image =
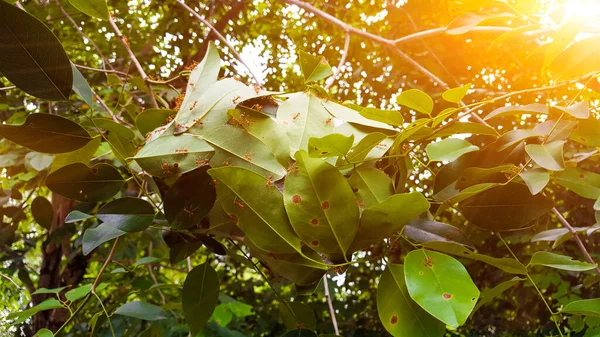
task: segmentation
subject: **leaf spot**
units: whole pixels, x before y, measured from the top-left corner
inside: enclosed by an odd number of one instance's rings
[[[395,315],[393,315],[390,321],[391,324],[396,324],[398,321],[398,317]]]
[[[354,193],[358,193],[359,189],[358,188],[354,188],[353,191]]]
[[[312,219],[311,222],[311,224],[316,225],[318,225],[319,222],[318,219]]]
[[[584,177],[585,179],[585,174],[581,173],[579,176],[579,178],[583,179]]]
[[[302,200],[300,196],[298,195],[294,195],[293,197],[292,195],[291,201],[294,203],[300,203]]]
[[[313,240],[311,243],[312,246],[314,247],[319,246],[319,242],[317,240]]]
[[[443,295],[444,299],[448,299],[447,300],[451,298],[452,296],[451,294],[445,293]]]
[[[330,205],[328,201],[326,201],[322,203],[322,208],[325,210],[329,209]]]

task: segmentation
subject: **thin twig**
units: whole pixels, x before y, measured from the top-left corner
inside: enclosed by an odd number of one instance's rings
[[[158,285],[158,281],[153,272],[151,264],[147,264],[147,268],[152,279],[154,283],[154,285]],[[166,305],[166,299],[160,288],[156,288],[161,298],[161,301],[162,305]],[[149,244],[148,251],[148,256],[152,256],[153,242],[152,244],[152,240]]]
[[[94,293],[97,286],[99,282],[100,278],[104,272],[107,266],[112,260],[114,254],[118,243],[120,238],[118,237],[117,237],[114,242],[112,247],[99,273],[93,283],[91,288],[91,292]]]
[[[114,113],[106,104],[94,90],[90,88],[94,97],[103,108],[108,112],[111,117],[116,123],[120,123],[121,122]]]
[[[77,64],[74,64],[77,68],[86,70],[106,73],[110,73],[122,76],[123,77],[128,77],[133,76],[129,74],[121,71],[108,69],[101,69],[90,67],[85,66]],[[182,76],[178,75],[177,75],[167,80],[155,80],[148,78],[147,82],[151,83],[152,84],[168,84],[179,79]]]
[[[159,108],[158,104],[152,90],[151,83],[148,81],[150,80],[137,58],[130,47],[128,40],[122,33],[116,24],[113,17],[112,12],[108,19],[109,23],[115,32],[117,36],[126,50],[131,60],[134,64],[140,75],[146,84],[150,98],[152,103],[155,108]]]
[[[258,78],[254,73],[247,63],[244,61],[240,55],[227,40],[221,33],[206,20],[194,10],[192,8],[185,4],[183,0],[177,0],[175,1],[190,13],[198,20],[212,31],[213,31],[216,37],[227,46],[230,51],[239,62],[246,67],[249,72],[254,79],[257,85],[262,86]]]
[[[323,277],[325,295],[329,308],[330,313],[335,334],[339,336],[339,331],[336,317],[334,308],[333,307],[332,299],[330,293],[329,289],[328,284],[327,274],[324,274]]]
[[[582,252],[587,262],[592,264],[597,265],[597,264],[593,259],[579,237],[578,234],[570,224],[555,207],[551,210],[557,217],[559,221],[565,227],[566,227],[573,236],[575,241]],[[598,275],[600,275],[600,267],[596,266],[595,270]]]
[[[334,74],[333,75],[330,79],[329,83],[325,85],[325,90],[328,90],[335,81],[336,77],[337,78],[341,71],[341,67],[343,66],[346,61],[347,56],[349,51],[350,39],[350,33],[346,32],[345,36],[345,40],[343,52],[339,63]]]
[[[439,27],[441,28],[436,28],[418,32],[396,39],[393,42],[396,44],[411,42],[417,39],[421,39],[426,37],[430,37],[445,34],[447,27]],[[478,26],[480,27],[475,27],[470,30],[469,33],[496,33],[500,34],[505,33],[514,29],[510,27],[494,26]],[[539,30],[524,32],[522,35],[524,36],[533,37],[541,35],[548,33],[552,31],[551,29],[539,29]]]
[[[0,273],[0,277],[4,277],[5,278],[15,285],[17,288],[17,289],[21,290],[21,288],[13,279],[6,275],[2,273]]]
[[[0,91],[4,91],[11,90],[17,88],[16,86],[6,86],[8,87],[4,87],[0,88]]]

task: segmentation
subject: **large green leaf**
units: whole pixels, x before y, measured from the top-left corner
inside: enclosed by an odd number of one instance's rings
[[[530,130],[528,129],[518,129],[509,131],[502,135],[496,142],[498,146],[496,150],[499,152],[507,149],[527,139],[531,138],[542,137],[546,135],[543,131],[535,128]]]
[[[74,151],[83,147],[93,139],[79,124],[60,116],[41,113],[36,113],[28,116],[23,125],[0,125],[0,136],[20,145],[39,152],[46,153],[62,153]]]
[[[409,193],[392,195],[379,204],[370,207],[364,210],[361,217],[360,225],[352,246],[352,250],[358,250],[379,242],[385,238],[392,236],[401,230],[408,222],[429,209],[430,205],[426,198],[420,192],[413,192]]]
[[[600,68],[600,60],[597,56],[600,49],[600,36],[595,36],[576,42],[562,52],[553,60],[548,69],[551,74],[552,78],[558,81],[565,80],[584,75],[596,71]]]
[[[535,195],[542,191],[548,183],[550,179],[550,176],[547,170],[540,168],[536,168],[528,170],[519,173],[519,175],[527,185],[532,195]]]
[[[176,112],[172,110],[162,109],[157,109],[151,108],[143,111],[137,116],[135,122],[137,127],[141,134],[145,136],[145,135],[159,127],[169,123],[169,117],[173,117]]]
[[[501,231],[518,229],[526,226],[536,219],[550,211],[553,206],[552,200],[540,194],[534,196],[529,191],[528,187],[522,184],[516,183],[510,183],[506,185],[496,186],[465,200],[460,203],[460,209],[462,213],[468,221],[482,228],[494,231]]]
[[[203,134],[203,138],[215,148],[215,153],[209,162],[212,167],[229,166],[239,166],[247,168],[273,180],[278,180],[286,174],[285,169],[266,145],[243,129],[238,127],[228,125],[224,125],[208,131]]]
[[[358,229],[359,213],[357,202],[351,187],[346,179],[335,167],[320,159],[312,158],[304,151],[298,151],[295,156],[297,161],[296,168],[289,173],[285,180],[284,193],[285,208],[293,228],[300,238],[314,249],[329,256],[333,259],[343,259],[347,252]]]
[[[185,91],[185,95],[179,110],[179,116],[180,118],[191,111],[195,113],[203,110],[198,110],[194,111],[200,103],[199,100],[208,89],[210,87],[217,82],[221,64],[219,53],[216,47],[212,41],[210,41],[207,48],[205,56],[200,63],[195,66],[190,75]]]
[[[125,182],[118,170],[114,167],[110,165],[102,163],[89,167],[82,163],[75,163],[60,168],[46,177],[45,185],[52,191],[74,200],[89,202],[103,201],[113,196],[118,193]]]
[[[525,146],[525,150],[535,163],[544,168],[555,171],[559,171],[564,170],[563,146],[565,142],[564,140],[559,140],[546,144],[529,144]]]
[[[15,324],[19,324],[23,322],[38,312],[52,309],[63,308],[63,305],[55,298],[49,298],[33,307],[20,312],[12,313],[6,316],[5,320],[11,320],[16,318],[16,321],[10,323]]]
[[[103,223],[98,226],[94,228],[88,228],[84,233],[82,243],[82,250],[84,255],[88,255],[92,250],[104,243],[108,241],[121,236],[127,233],[107,223]]]
[[[360,207],[367,208],[373,206],[382,202],[393,194],[394,191],[391,179],[382,171],[371,167],[359,167],[354,170],[348,180],[356,196]]]
[[[452,35],[459,35],[468,32],[482,22],[490,19],[509,18],[516,16],[511,13],[500,12],[494,13],[480,13],[468,12],[460,15],[451,21],[446,29],[446,33]]]
[[[317,322],[314,311],[307,305],[301,302],[283,302],[279,304],[279,310],[280,316],[284,324],[288,330],[292,330],[304,328],[311,330],[316,330]]]
[[[412,299],[433,316],[450,326],[455,328],[463,324],[469,316],[476,303],[480,293],[464,266],[457,260],[445,254],[424,250],[413,250],[405,257],[405,280],[408,291]]]
[[[72,289],[65,293],[65,297],[70,301],[73,302],[78,300],[84,297],[91,291],[92,285],[91,283]]]
[[[467,141],[462,139],[454,138],[448,138],[441,141],[434,143],[427,144],[426,151],[430,161],[454,161],[463,154],[479,150],[479,147],[473,145]]]
[[[126,316],[148,321],[153,321],[160,320],[168,318],[167,312],[163,309],[149,303],[138,301],[134,301],[132,302],[128,302],[116,309],[115,314]]]
[[[136,232],[141,231],[149,227],[153,222],[155,215],[154,207],[149,202],[139,198],[126,197],[124,198],[117,199],[106,204],[99,209],[96,216],[105,223],[126,232]]]
[[[146,144],[133,158],[145,171],[155,176],[171,176],[175,174],[187,172],[207,163],[213,154],[214,148],[199,136],[189,134],[175,135],[171,135],[165,134]]]
[[[307,83],[321,80],[326,78],[333,74],[333,70],[329,65],[326,59],[322,56],[316,56],[312,55],[300,50],[299,54],[301,70],[304,77],[304,82]]]
[[[347,155],[347,158],[350,163],[358,163],[364,160],[374,148],[379,147],[385,147],[385,144],[383,142],[387,137],[384,133],[375,132],[367,135],[359,141],[357,145],[350,149]]]
[[[219,295],[219,281],[217,273],[207,262],[193,268],[187,275],[183,287],[182,300],[182,304],[185,318],[190,330],[193,335],[197,334],[204,326],[211,316],[217,304]]]
[[[69,0],[70,4],[80,11],[92,17],[93,17],[105,20],[109,20],[109,13],[106,0]]]
[[[572,140],[587,146],[591,146],[593,147],[600,146],[600,134],[598,131],[600,128],[600,120],[596,119],[588,119],[584,122],[579,123],[573,127],[573,130],[569,137]]]
[[[204,166],[182,175],[169,189],[164,199],[164,210],[165,216],[171,227],[175,229],[185,229],[201,223],[201,220],[207,216],[215,203],[216,197],[216,193],[215,188],[212,183],[212,179],[207,173],[208,166]]]
[[[29,94],[42,99],[53,100],[68,100],[73,86],[73,75],[70,62],[60,42],[54,34],[40,21],[26,12],[4,1],[0,1],[0,73],[22,90]]]
[[[385,270],[381,275],[377,289],[377,310],[381,321],[387,331],[394,337],[442,337],[445,331],[445,324],[440,321],[428,313],[410,298],[405,281],[404,268],[402,265],[392,264],[388,264]]]
[[[310,157],[319,158],[345,156],[353,145],[355,136],[351,135],[348,137],[338,133],[334,133],[320,138],[310,137],[308,144],[308,152]]]
[[[557,172],[551,176],[552,180],[585,198],[594,199],[598,199],[600,196],[600,174],[587,171],[574,167],[569,167],[562,172]]]
[[[402,116],[399,111],[391,110],[386,110],[368,107],[360,110],[360,115],[361,115],[369,119],[387,124],[398,127],[403,125],[404,120]]]
[[[260,175],[242,167],[221,167],[210,169],[208,172],[212,178],[216,180],[216,188],[218,200],[225,211],[244,232],[252,243],[262,250],[269,252],[282,253],[292,253],[300,251],[300,240],[294,232],[286,214],[281,193],[276,186]]]
[[[535,253],[532,257],[528,266],[534,266],[539,265],[553,268],[562,270],[575,271],[584,271],[591,270],[597,267],[597,264],[592,264],[585,262],[575,260],[570,256],[561,255],[549,252],[541,251]]]
[[[568,303],[561,311],[563,313],[576,314],[580,314],[590,316],[600,316],[600,298],[595,298],[591,299],[579,300]]]
[[[538,103],[532,103],[527,105],[514,105],[497,108],[485,116],[484,120],[487,120],[496,117],[511,115],[521,114],[525,113],[529,113],[548,114],[548,106],[544,104]]]
[[[431,115],[434,105],[433,101],[431,97],[425,93],[417,89],[409,89],[411,90],[402,91],[397,97],[396,102],[400,105],[402,105],[421,113]]]
[[[50,230],[54,215],[54,210],[52,205],[48,199],[40,196],[35,198],[31,204],[31,212],[34,219],[39,225],[48,230]]]

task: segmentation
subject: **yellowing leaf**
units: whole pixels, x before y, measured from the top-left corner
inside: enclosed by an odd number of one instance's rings
[[[454,161],[463,154],[479,150],[479,147],[473,145],[467,141],[462,139],[454,138],[448,138],[443,140],[436,143],[431,143],[427,145],[426,150],[428,156],[431,161]]]
[[[300,60],[300,64],[301,68],[304,78],[305,83],[312,82],[327,78],[334,73],[327,61],[323,56],[314,56],[303,51],[299,51]]]
[[[525,150],[535,163],[544,168],[555,171],[559,171],[564,170],[563,146],[565,142],[564,140],[559,140],[546,144],[529,144],[525,146]]]
[[[396,100],[399,105],[402,105],[414,110],[425,114],[430,115],[433,109],[434,104],[432,98],[424,92],[417,89],[412,89],[403,91],[398,95]]]

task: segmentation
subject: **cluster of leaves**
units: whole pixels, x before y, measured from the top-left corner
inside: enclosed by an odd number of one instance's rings
[[[508,290],[529,281],[537,291],[531,272],[546,267],[592,278],[597,265],[548,251],[536,251],[525,265],[515,258],[496,257],[478,252],[478,245],[462,228],[434,220],[456,211],[477,228],[496,233],[545,225],[554,206],[552,186],[562,186],[587,199],[600,199],[600,176],[577,166],[594,154],[563,150],[568,145],[599,147],[598,124],[586,100],[550,106],[538,103],[497,108],[485,116],[484,122],[526,113],[548,116],[545,121],[532,127],[501,132],[488,124],[462,121],[465,109],[487,103],[462,104],[471,84],[443,91],[442,100],[457,107],[438,109],[431,96],[418,89],[403,90],[395,101],[415,117],[405,122],[402,112],[336,101],[317,83],[334,73],[325,58],[300,52],[300,66],[306,87],[302,92],[274,92],[228,77],[219,79],[221,64],[216,47],[210,43],[205,58],[188,73],[189,80],[176,108],[147,109],[135,116],[134,123],[94,116],[95,103],[91,87],[68,58],[57,38],[38,19],[0,0],[1,35],[5,53],[0,53],[0,73],[22,90],[40,99],[69,101],[73,91],[88,104],[78,118],[40,113],[16,116],[0,127],[0,136],[33,152],[19,148],[3,156],[16,167],[22,157],[35,174],[17,173],[6,199],[16,199],[21,182],[42,183],[52,193],[81,203],[85,207],[70,212],[63,221],[85,229],[80,240],[84,256],[112,240],[134,238],[137,233],[161,228],[172,265],[184,260],[204,246],[214,254],[224,256],[262,274],[263,270],[293,283],[297,293],[312,293],[329,268],[347,274],[346,266],[367,263],[366,250],[385,266],[377,284],[376,305],[382,325],[393,336],[443,336],[447,328],[460,328],[480,308]],[[210,322],[225,328],[231,321],[252,315],[249,306],[221,294],[219,276],[208,258],[187,273],[178,305],[156,305],[135,299],[116,308],[112,314],[147,321],[171,320],[171,312],[183,314],[190,333],[208,333]],[[545,69],[555,80],[567,80],[599,71],[595,62],[577,62],[594,38],[569,45],[571,38],[547,45]],[[35,306],[6,317],[19,325],[40,311],[68,307],[73,318],[91,297],[108,285],[96,281],[67,291],[63,288],[38,289],[31,295],[53,295]],[[317,317],[308,305],[278,298],[280,317],[291,335],[315,335]],[[583,318],[592,332],[599,324],[586,318],[600,315],[597,298],[570,301],[557,312],[549,311],[560,332],[561,316]],[[507,273],[506,279],[481,293],[462,261],[479,261]],[[36,222],[53,233],[54,206],[42,195],[31,203],[31,213]],[[464,34],[484,20],[501,16],[466,12],[450,23],[448,34]],[[408,188],[409,177],[416,170],[413,159],[435,177],[432,189]],[[553,241],[555,248],[573,238],[573,232],[564,227],[538,233],[531,241]],[[101,7],[77,8],[100,19],[108,19],[103,1],[94,1]],[[15,241],[16,226],[2,223],[2,244]],[[112,331],[111,316],[105,310],[94,315],[87,325],[93,331],[104,314]],[[497,38],[496,44],[529,30],[518,27]],[[148,257],[137,261],[131,270],[158,260]],[[573,229],[592,235],[598,225]],[[469,142],[457,133],[483,136]],[[416,157],[419,150],[424,152],[427,165]],[[38,336],[53,336],[51,330],[40,330]],[[114,159],[102,160],[104,152],[111,151]],[[23,215],[4,213],[14,221]],[[154,98],[166,103],[168,94]],[[586,287],[598,287],[593,279]],[[157,283],[149,291],[163,288]]]

